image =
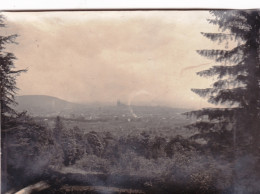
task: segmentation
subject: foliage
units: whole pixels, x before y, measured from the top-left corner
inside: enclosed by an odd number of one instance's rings
[[[15,93],[18,88],[16,86],[16,78],[21,72],[25,72],[25,70],[15,70],[14,60],[16,59],[13,53],[6,51],[6,45],[15,43],[15,39],[18,35],[10,35],[8,36],[0,35],[0,117],[1,139],[1,145],[2,155],[1,159],[2,161],[1,165],[2,187],[4,190],[6,187],[5,183],[6,183],[8,175],[7,169],[7,149],[6,140],[7,136],[6,131],[11,130],[16,127],[12,123],[17,114],[13,107],[16,104],[15,99]],[[0,28],[5,27],[4,18],[0,13]]]
[[[14,60],[16,59],[16,58],[13,53],[7,52],[5,50],[7,44],[11,44],[15,43],[14,39],[18,36],[16,35],[11,35],[7,36],[0,36],[0,93],[1,115],[1,122],[5,121],[6,118],[11,116],[15,114],[15,110],[11,107],[16,104],[15,99],[15,93],[18,88],[16,86],[16,78],[21,72],[25,72],[27,70],[15,70]],[[4,18],[1,14],[0,17],[0,27],[5,27]]]
[[[78,133],[78,129],[79,128],[75,127],[72,129],[66,130],[62,135],[61,145],[63,150],[64,156],[64,164],[66,165],[70,165],[75,163],[78,159],[82,158],[84,153],[85,153],[84,146],[82,143],[82,138],[81,134]]]
[[[63,154],[63,161],[64,165],[71,165],[75,163],[75,161],[81,158],[85,152],[83,138],[83,132],[77,127],[75,127],[71,129],[65,129],[61,117],[57,116],[56,120],[55,127],[53,130],[53,134],[55,141],[61,149]]]
[[[192,141],[179,136],[171,138],[164,139],[160,145],[160,152],[153,148],[155,142],[157,147],[159,137],[149,137],[147,133],[141,132],[144,135],[137,134],[121,138],[117,138],[111,134],[109,136],[110,140],[104,148],[101,155],[99,152],[91,152],[85,153],[83,157],[75,162],[75,164],[71,166],[71,172],[81,172],[77,169],[84,170],[80,173],[89,174],[108,174],[111,180],[113,180],[113,176],[122,176],[135,177],[139,180],[139,184],[143,184],[149,187],[155,186],[160,188],[163,184],[176,185],[181,185],[186,188],[191,187],[195,187],[205,193],[211,193],[212,188],[218,189],[223,191],[229,189],[232,181],[231,177],[232,173],[231,163],[227,161],[223,160],[218,157],[215,158],[200,151],[197,144]],[[107,137],[107,133],[96,133],[90,132],[85,135],[94,134],[99,137],[99,142],[104,145]],[[113,155],[109,155],[108,153],[117,153],[117,159]],[[99,144],[94,144],[93,146],[99,147]],[[85,148],[89,149],[87,143]],[[115,150],[114,150],[116,146],[120,148]]]
[[[207,146],[215,153],[229,155],[233,156],[234,162],[234,183],[235,185],[239,178],[242,184],[246,181],[236,172],[244,172],[245,166],[239,166],[241,157],[248,157],[251,153],[255,158],[255,163],[247,168],[251,169],[250,174],[248,170],[247,176],[254,177],[257,173],[256,168],[260,161],[260,130],[260,63],[260,11],[256,10],[219,10],[210,12],[215,18],[207,20],[210,23],[219,27],[221,33],[202,33],[202,35],[211,40],[220,43],[226,40],[226,45],[231,41],[238,43],[232,48],[228,48],[216,50],[198,50],[198,54],[215,61],[216,65],[206,70],[196,73],[200,76],[205,77],[214,77],[216,80],[210,88],[202,89],[192,89],[192,91],[202,97],[207,98],[210,103],[217,105],[221,105],[225,108],[209,108],[186,113],[186,115],[199,117],[201,121],[193,124],[192,127],[196,127],[199,132],[192,138],[203,138],[208,142]],[[235,194],[238,191],[234,190]]]
[[[86,132],[78,127],[66,128],[63,123],[62,118],[57,118],[52,131],[47,124],[36,122],[25,114],[22,114],[13,124],[18,126],[16,130],[10,130],[8,135],[9,169],[13,178],[9,181],[16,181],[16,184],[28,183],[31,180],[42,176],[52,170],[68,174],[82,174],[79,178],[96,176],[100,177],[107,176],[110,178],[105,179],[109,183],[114,184],[118,177],[125,177],[126,181],[130,177],[135,180],[144,187],[151,188],[161,188],[165,187],[169,188],[173,185],[190,189],[194,188],[198,189],[203,193],[211,193],[212,188],[226,190],[230,185],[229,162],[208,156],[201,152],[200,145],[192,140],[180,136],[170,137],[151,136],[146,132],[141,132],[126,136],[121,137],[109,132]],[[96,178],[99,184],[105,181],[101,178]],[[58,127],[59,136],[54,135]],[[15,174],[19,171],[19,175]]]
[[[226,105],[230,108],[214,108],[204,109],[187,113],[187,115],[194,115],[200,117],[207,116],[204,122],[197,123],[193,126],[200,128],[201,132],[209,138],[209,134],[218,133],[221,131],[222,135],[218,137],[214,135],[211,137],[216,141],[222,140],[222,136],[230,137],[227,143],[231,141],[232,135],[228,135],[228,131],[232,131],[241,140],[240,145],[247,146],[247,140],[241,137],[246,135],[247,137],[252,139],[251,147],[257,152],[259,139],[260,103],[260,89],[259,85],[260,81],[259,41],[260,12],[253,10],[231,10],[226,11],[211,11],[211,14],[216,18],[208,20],[211,24],[217,25],[221,31],[220,33],[202,33],[202,35],[213,41],[227,41],[234,40],[239,43],[233,48],[218,50],[199,50],[198,53],[203,56],[214,60],[221,65],[216,65],[207,70],[196,73],[200,76],[207,77],[217,76],[217,80],[213,84],[211,88],[201,89],[192,89],[192,91],[201,96],[208,98],[209,103]],[[232,129],[226,127],[229,123],[233,123]]]
[[[55,165],[56,167],[61,164],[62,160],[61,150],[58,148],[56,143],[53,138],[52,133],[50,128],[46,125],[41,124],[35,121],[25,114],[20,114],[12,121],[14,122],[9,122],[9,127],[12,127],[12,129],[5,130],[6,136],[4,141],[6,148],[7,153],[5,157],[7,165],[6,167],[8,174],[9,178],[8,183],[12,185],[20,186],[24,184],[28,184],[29,182],[42,176],[47,173],[50,167]]]

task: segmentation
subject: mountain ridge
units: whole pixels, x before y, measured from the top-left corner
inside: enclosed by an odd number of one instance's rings
[[[45,95],[23,95],[21,96],[16,96],[15,100],[18,104],[15,108],[16,110],[21,111],[26,111],[29,113],[38,115],[39,114],[48,114],[55,113],[63,111],[67,109],[71,109],[76,108],[81,106],[83,105],[67,101],[56,97]]]
[[[85,112],[97,112],[100,108],[104,111],[111,110],[120,110],[127,109],[127,111],[133,111],[132,108],[136,111],[147,112],[155,112],[159,110],[179,112],[179,113],[188,111],[191,109],[181,108],[176,108],[164,106],[152,106],[142,105],[144,106],[136,105],[127,106],[129,105],[120,106],[115,103],[114,105],[96,104],[83,104],[71,102],[56,97],[45,95],[23,95],[15,97],[17,102],[19,104],[13,108],[18,111],[27,111],[30,115],[37,116],[49,116],[64,115],[68,115],[76,113],[77,114],[81,114]]]

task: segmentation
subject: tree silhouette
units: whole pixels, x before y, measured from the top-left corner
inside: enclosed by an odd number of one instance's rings
[[[259,48],[260,38],[260,11],[252,10],[227,10],[225,11],[209,11],[215,18],[207,20],[212,24],[218,26],[221,32],[219,33],[202,33],[202,35],[212,40],[220,43],[225,41],[227,45],[230,41],[236,42],[238,44],[231,49],[209,50],[201,50],[197,51],[200,55],[214,60],[217,64],[209,69],[196,73],[200,76],[205,77],[213,77],[217,78],[211,88],[201,89],[192,89],[192,91],[202,97],[206,97],[210,103],[218,105],[224,105],[225,108],[208,108],[187,113],[187,115],[195,115],[196,117],[205,118],[200,121],[192,125],[199,129],[200,133],[192,138],[205,138],[208,142],[208,146],[214,147],[216,151],[222,148],[229,148],[233,145],[233,151],[236,159],[243,155],[251,153],[254,157],[258,157],[259,163],[260,117],[260,52]]]
[[[1,125],[8,118],[12,116],[16,113],[12,106],[16,104],[15,99],[16,90],[18,89],[16,86],[16,78],[21,72],[25,72],[27,70],[15,70],[14,60],[16,59],[13,53],[7,52],[5,50],[5,46],[6,44],[15,43],[14,41],[17,36],[18,35],[12,35],[8,36],[0,36],[0,88],[1,120]],[[5,27],[4,18],[1,14],[0,17],[0,27]]]
[[[1,187],[3,192],[6,188],[7,178],[8,177],[7,172],[7,147],[6,143],[7,131],[12,130],[17,127],[16,120],[13,118],[17,115],[13,107],[16,104],[15,99],[16,90],[18,89],[16,86],[16,78],[21,72],[25,72],[27,70],[15,70],[14,60],[16,59],[13,53],[7,52],[5,50],[5,45],[15,43],[14,41],[17,35],[4,36],[0,35],[0,113],[0,118],[1,140],[1,150],[2,154],[1,161],[1,173],[2,183]],[[4,19],[3,15],[0,15],[0,28],[5,27]]]

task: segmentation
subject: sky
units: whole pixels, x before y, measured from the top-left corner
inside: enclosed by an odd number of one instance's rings
[[[203,99],[192,92],[190,88],[202,88],[209,87],[214,80],[200,77],[195,73],[215,65],[214,61],[205,58],[197,54],[196,50],[205,49],[215,49],[223,46],[213,42],[202,36],[200,32],[218,32],[217,27],[208,23],[207,18],[212,18],[208,11],[82,11],[54,12],[5,12],[7,27],[0,30],[3,35],[18,34],[19,36],[16,40],[17,44],[7,46],[7,50],[14,53],[17,58],[15,64],[17,69],[27,68],[28,72],[20,75],[17,79],[18,95],[49,95],[73,102],[82,103],[92,103],[115,104],[119,99],[122,103],[131,104],[158,105],[182,108],[199,108],[211,106]]]

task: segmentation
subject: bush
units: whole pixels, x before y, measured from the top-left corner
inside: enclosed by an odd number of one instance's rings
[[[25,115],[21,115],[12,122],[5,132],[4,137],[2,140],[3,146],[5,147],[4,151],[6,155],[7,165],[7,171],[9,175],[9,185],[22,185],[34,180],[43,175],[47,172],[49,168],[58,168],[61,163],[62,159],[61,150],[57,145],[53,138],[51,129],[44,125],[36,122],[32,119]]]

